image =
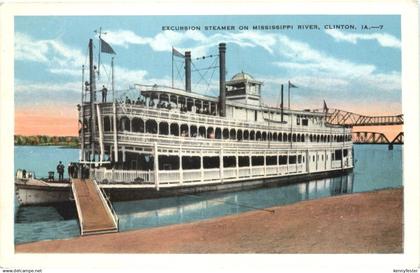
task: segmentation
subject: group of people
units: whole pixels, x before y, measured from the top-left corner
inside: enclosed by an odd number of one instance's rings
[[[140,105],[144,105],[145,107],[146,103],[145,99],[144,99],[140,97],[137,98],[137,100],[131,100],[127,95],[125,99],[125,104],[131,104]]]
[[[180,108],[179,108],[181,113],[191,112],[199,114],[214,115],[216,115],[216,110],[214,109],[210,110],[210,109],[206,107],[200,108],[194,105],[192,105],[190,109],[187,105],[183,104],[181,104]],[[137,100],[131,100],[127,95],[125,98],[125,104],[141,105],[146,106],[147,104],[146,99],[143,97],[138,97]],[[163,101],[159,101],[156,105],[157,108],[171,110],[172,106],[170,102]],[[150,99],[148,105],[150,107],[155,107],[155,101],[152,99]],[[105,92],[105,101],[102,102],[106,102],[106,90]],[[104,98],[104,94],[103,92],[103,96]]]
[[[140,105],[146,106],[146,102],[145,98],[141,97],[138,97],[137,100],[131,100],[127,95],[125,99],[125,104],[129,104]],[[156,106],[157,108],[161,108],[171,110],[172,108],[171,104],[163,101],[160,101]],[[148,104],[149,107],[154,107],[155,105],[155,104],[154,100],[150,100]]]
[[[188,108],[185,104],[182,104],[180,108],[181,113],[185,113],[189,111],[190,111],[194,113],[210,115],[216,115],[216,112],[214,108],[211,112],[206,106],[202,109],[193,105],[190,110]],[[137,100],[131,100],[127,95],[125,99],[125,104],[129,104],[142,105],[146,106],[146,99],[142,97],[138,97]],[[171,102],[159,101],[156,106],[158,108],[171,110],[172,109]],[[108,89],[103,85],[101,92],[102,92],[102,101],[103,103],[107,101],[107,95]],[[155,103],[153,99],[151,99],[148,106],[150,107],[154,107]]]
[[[157,104],[157,108],[162,108],[170,110],[172,109],[172,107],[170,103],[167,103],[163,101],[162,101]]]
[[[216,112],[214,108],[211,112],[207,107],[205,107],[202,109],[193,105],[190,111],[194,113],[201,114],[212,115],[216,115]],[[187,106],[185,105],[181,105],[180,111],[184,113],[189,111]]]
[[[75,163],[69,163],[68,168],[68,172],[69,178],[77,178],[79,166]]]
[[[67,169],[69,178],[77,178],[81,176],[80,178],[84,179],[89,177],[89,167],[85,164],[82,165],[77,163],[69,163]],[[63,181],[64,177],[65,167],[61,160],[59,163],[56,168],[59,178],[58,176],[58,181]]]

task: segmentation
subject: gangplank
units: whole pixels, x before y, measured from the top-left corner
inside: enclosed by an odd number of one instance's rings
[[[80,227],[82,236],[87,235],[103,233],[116,232],[118,231],[118,219],[112,208],[111,203],[107,201],[99,187],[93,179],[72,179],[72,189],[77,209]]]

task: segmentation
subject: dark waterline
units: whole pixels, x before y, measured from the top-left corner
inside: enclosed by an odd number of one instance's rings
[[[214,192],[156,199],[121,202],[114,202],[113,206],[119,218],[120,230],[122,231],[190,222],[244,212],[257,208],[261,209],[293,203],[305,200],[321,198],[336,195],[370,191],[387,188],[397,188],[402,186],[402,146],[395,146],[393,151],[389,151],[386,145],[355,145],[355,167],[353,173],[337,177],[277,187],[263,188],[244,191],[225,193]],[[60,239],[78,236],[80,235],[76,212],[73,202],[53,205],[20,207],[17,211],[15,218],[15,243],[20,243],[51,239]],[[57,158],[63,157],[71,161],[77,161],[79,149],[63,149],[43,151],[38,148],[33,151],[26,146],[23,150],[36,157],[41,153],[45,156],[52,152],[56,154],[43,161],[39,169],[34,165],[32,170],[42,173],[42,170],[48,170],[48,166],[56,164]],[[30,158],[18,158],[16,155],[22,155],[22,151],[16,151],[21,147],[15,147],[15,170],[26,163]],[[60,155],[62,151],[66,155]]]

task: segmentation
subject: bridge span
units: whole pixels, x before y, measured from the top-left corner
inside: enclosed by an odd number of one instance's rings
[[[358,144],[404,144],[404,134],[405,133],[401,132],[394,138],[395,139],[389,140],[383,133],[377,132],[357,131],[359,132],[352,132],[352,139],[353,143]]]
[[[339,125],[348,127],[361,126],[386,126],[403,125],[404,121],[402,113],[398,115],[378,116],[369,116],[338,109],[329,109],[324,100],[324,106],[323,111],[326,115],[326,123],[330,125]],[[387,138],[385,134],[378,132],[358,131],[356,132],[352,132],[352,140],[354,144],[388,144],[390,149],[392,149],[394,144],[404,144],[404,133],[400,132],[394,139],[390,140]]]
[[[323,110],[326,112],[327,123],[333,125],[342,125],[351,127],[356,126],[378,126],[399,125],[403,125],[403,114],[398,115],[382,116],[370,116],[362,115],[342,110],[336,109],[328,109],[328,108]]]

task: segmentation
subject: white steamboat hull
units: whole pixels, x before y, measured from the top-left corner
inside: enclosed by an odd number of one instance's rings
[[[64,183],[48,183],[41,181],[32,179],[26,180],[27,181],[18,179],[15,183],[15,191],[17,199],[20,205],[34,205],[50,203],[57,203],[62,202],[71,201],[72,197],[70,184]]]
[[[228,183],[215,182],[209,183],[202,183],[198,185],[186,185],[175,187],[155,189],[157,188],[144,187],[146,185],[128,183],[108,184],[99,184],[100,188],[104,189],[112,201],[122,201],[137,200],[194,193],[213,191],[231,191],[273,186],[285,184],[304,182],[310,180],[321,179],[344,174],[352,171],[352,167],[349,168],[311,173],[299,174],[276,177],[247,179],[243,179]],[[70,184],[62,183],[36,183],[16,181],[15,185],[16,195],[20,205],[32,205],[65,202],[72,201],[72,193]]]

